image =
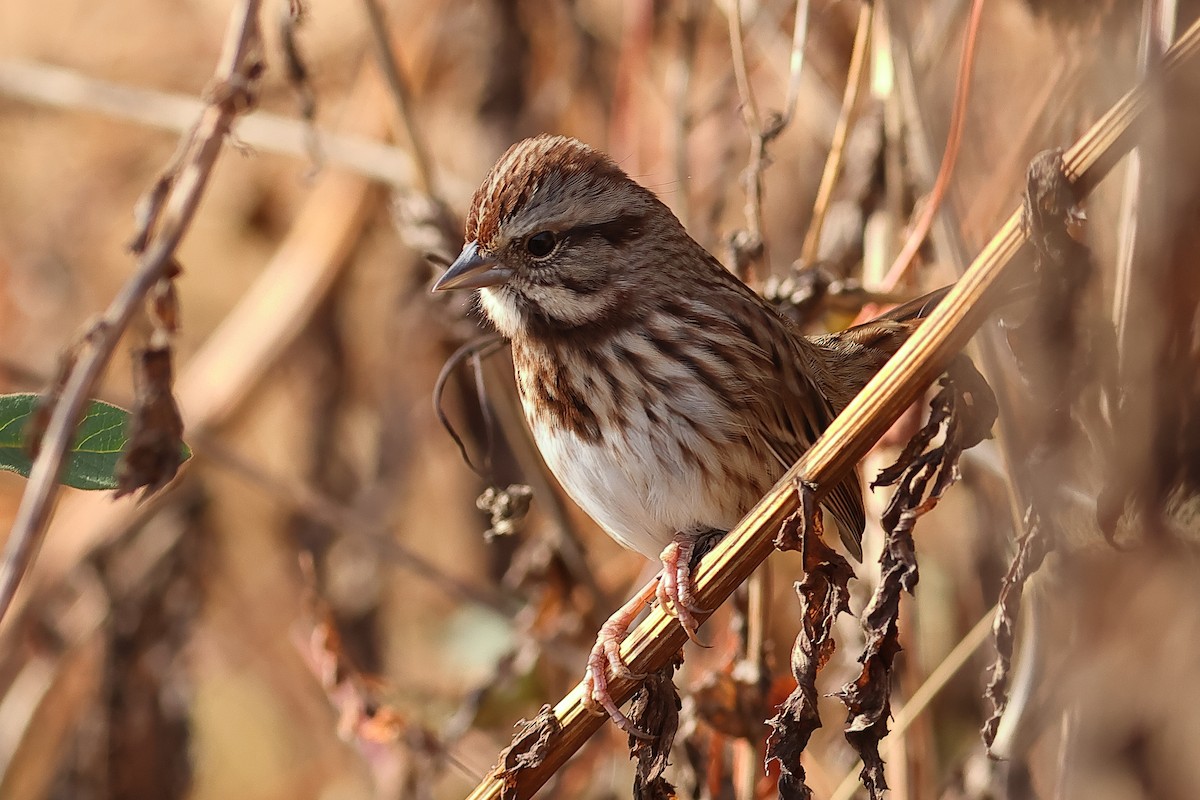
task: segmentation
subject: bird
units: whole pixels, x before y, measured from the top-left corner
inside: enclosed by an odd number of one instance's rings
[[[509,342],[524,416],[546,465],[570,497],[618,543],[664,565],[656,590],[657,600],[696,641],[697,619],[691,572],[698,547],[730,530],[798,459],[903,342],[939,297],[921,298],[872,321],[838,333],[812,337],[803,334],[696,241],[664,202],[630,177],[607,155],[572,137],[544,134],[515,143],[495,164],[471,199],[462,252],[433,285],[433,291],[476,290],[482,313]],[[620,658],[619,646],[641,607],[629,603],[602,625],[585,672],[585,702],[635,736],[639,733],[610,696],[607,672],[637,678]],[[865,516],[860,483],[853,472],[828,491],[822,504],[835,522],[847,553],[860,560]]]

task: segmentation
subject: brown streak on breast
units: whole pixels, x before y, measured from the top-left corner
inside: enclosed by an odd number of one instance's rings
[[[527,409],[536,409],[536,419],[529,420],[554,428],[566,430],[588,444],[602,439],[600,421],[593,406],[588,402],[585,387],[572,380],[569,367],[564,367],[558,354],[538,352],[528,346],[514,343],[513,358],[519,380],[519,387]]]

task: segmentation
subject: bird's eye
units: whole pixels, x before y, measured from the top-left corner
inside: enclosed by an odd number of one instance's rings
[[[543,258],[549,256],[555,248],[557,243],[557,239],[554,233],[549,231],[542,231],[531,236],[527,239],[525,245],[529,254],[535,258]]]

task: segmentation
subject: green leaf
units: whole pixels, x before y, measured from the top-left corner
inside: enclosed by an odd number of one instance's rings
[[[123,408],[93,399],[87,406],[74,443],[68,452],[60,479],[64,485],[85,490],[109,490],[117,487],[116,469],[122,452],[127,442],[126,434],[130,413]],[[15,472],[29,478],[32,462],[25,450],[23,431],[37,405],[38,395],[31,393],[0,395],[0,469]],[[191,457],[191,450],[184,445],[183,461]]]

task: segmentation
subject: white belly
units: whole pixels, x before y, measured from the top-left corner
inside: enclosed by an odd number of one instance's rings
[[[658,424],[651,426],[643,409],[630,409],[624,435],[617,436],[612,429],[602,429],[601,438],[589,442],[565,430],[530,421],[533,434],[547,465],[572,499],[620,544],[653,559],[668,545],[676,532],[713,528],[728,530],[740,519],[743,503],[718,486],[710,485],[708,476],[721,474],[718,462],[729,453],[700,438],[694,429],[672,418],[668,410],[659,409]],[[685,446],[709,463],[709,470],[702,469],[684,452]]]

